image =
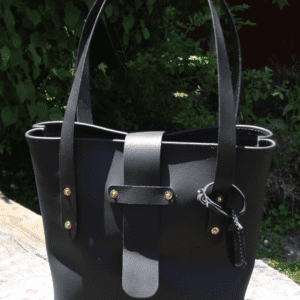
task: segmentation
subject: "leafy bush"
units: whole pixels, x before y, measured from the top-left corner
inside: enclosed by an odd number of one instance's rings
[[[240,107],[239,111],[241,116],[246,124],[251,124],[269,128],[273,133],[277,146],[273,155],[268,181],[262,228],[273,228],[275,232],[282,233],[287,230],[296,227],[300,228],[300,224],[294,209],[300,206],[300,182],[299,178],[300,162],[300,86],[300,81],[291,77],[284,81],[284,86],[280,87],[270,82],[270,70],[266,67],[265,72],[259,73],[253,70],[245,73],[244,80],[245,102]],[[285,97],[284,106],[278,108],[276,113],[281,114],[281,118],[274,119],[270,113],[265,118],[257,118],[253,113],[253,100],[256,101],[260,98],[264,100],[271,106],[273,98],[279,96],[282,101]],[[287,217],[290,212],[292,217]]]

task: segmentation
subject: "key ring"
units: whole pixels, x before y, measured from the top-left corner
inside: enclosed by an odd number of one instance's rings
[[[234,215],[234,213],[232,216],[223,211],[221,206],[214,202],[206,195],[206,191],[208,187],[214,183],[215,182],[213,182],[209,184],[203,189],[198,190],[197,201],[204,205],[208,208],[208,204],[215,212],[220,213],[221,213],[227,217],[233,218],[232,219],[241,217],[245,213],[246,209],[246,200],[244,195],[239,188],[232,184],[232,188],[233,186],[239,193],[242,197],[244,201],[244,205],[242,210],[238,214]]]

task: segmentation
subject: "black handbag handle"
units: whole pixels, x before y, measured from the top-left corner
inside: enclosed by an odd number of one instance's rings
[[[221,195],[226,203],[229,197],[233,181],[236,158],[236,119],[235,108],[237,112],[239,97],[234,94],[225,42],[219,19],[212,1],[208,0],[213,22],[216,50],[218,77],[219,103],[218,144],[215,181],[210,196],[213,200],[217,196]],[[78,110],[88,109],[88,104],[91,100],[87,91],[82,89],[80,94],[81,85],[88,80],[88,76],[86,67],[89,49],[92,37],[97,23],[107,1],[103,0],[102,4],[90,34],[87,40],[81,55],[79,54],[80,59],[68,100],[62,125],[59,149],[59,171],[61,194],[61,203],[62,215],[61,224],[69,238],[74,239],[77,232],[77,212],[76,189],[74,158],[74,134],[75,118],[78,101],[82,103]],[[241,74],[241,56],[239,56],[239,61],[235,64],[235,68],[239,70],[239,75]],[[237,82],[237,95],[239,95],[241,76],[238,75]],[[230,13],[225,0],[220,0],[225,6],[225,10]],[[95,2],[93,7],[100,4],[100,0]],[[236,44],[239,50],[238,37]],[[232,27],[236,30],[234,22]],[[81,94],[82,99],[78,99]],[[238,50],[235,49],[235,55]]]
[[[235,103],[236,107],[235,115],[235,119],[237,119],[238,109],[241,90],[241,80],[238,80],[241,75],[241,70],[239,67],[239,63],[241,63],[241,54],[239,41],[237,32],[236,28],[234,24],[234,20],[229,9],[223,7],[225,3],[221,2],[222,8],[224,9],[227,16],[229,20],[230,30],[233,37],[233,67],[232,78],[234,93],[236,97]],[[84,68],[85,78],[82,82],[79,94],[79,98],[78,105],[76,112],[76,117],[75,121],[84,123],[93,124],[91,105],[90,84],[89,57],[89,48],[87,58],[87,62]],[[89,12],[83,27],[79,42],[76,60],[75,65],[75,69],[77,71],[80,60],[82,54],[90,32],[92,31],[93,27],[101,6],[101,0],[95,0],[95,1]],[[85,93],[85,96],[82,94]]]

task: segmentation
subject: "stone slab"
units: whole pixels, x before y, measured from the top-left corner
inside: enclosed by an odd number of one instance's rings
[[[26,253],[29,251],[33,251],[41,247],[46,247],[44,229],[42,219],[43,217],[33,212],[14,201],[7,198],[0,190],[0,262],[15,255],[21,253]]]

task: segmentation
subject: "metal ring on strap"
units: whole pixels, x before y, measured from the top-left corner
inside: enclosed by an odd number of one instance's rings
[[[209,184],[202,189],[198,190],[197,201],[198,201],[202,204],[207,206],[206,207],[210,206],[212,209],[218,213],[221,213],[226,216],[229,217],[233,218],[234,217],[227,214],[227,213],[223,211],[221,206],[212,201],[206,194],[207,188],[215,182],[213,182]],[[238,218],[244,214],[246,210],[246,200],[244,195],[239,188],[232,184],[232,188],[233,186],[239,193],[242,197],[244,202],[244,204],[243,208],[240,213],[235,216]]]

